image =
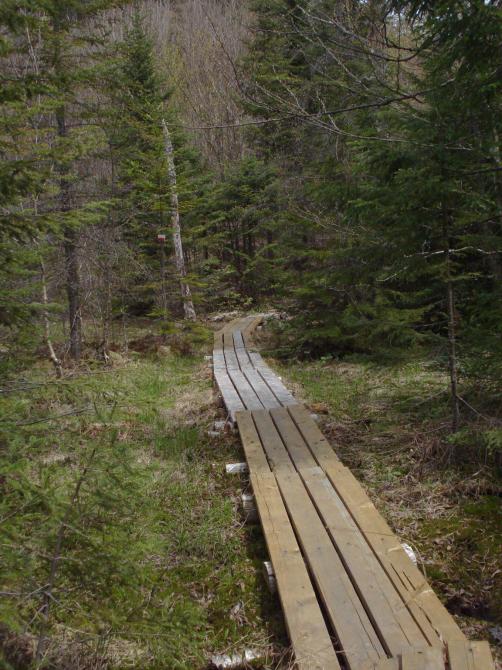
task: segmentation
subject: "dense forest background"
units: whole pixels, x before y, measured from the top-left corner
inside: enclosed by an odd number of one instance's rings
[[[502,367],[501,239],[502,167],[500,151],[501,55],[502,16],[497,2],[320,2],[269,0],[214,2],[45,2],[27,1],[2,3],[1,230],[1,319],[3,336],[16,342],[4,345],[3,356],[45,339],[55,363],[81,356],[83,347],[93,346],[106,357],[112,326],[134,314],[163,318],[166,331],[180,315],[179,266],[171,262],[170,233],[165,248],[156,239],[171,229],[173,207],[163,123],[173,139],[187,283],[199,313],[275,303],[291,316],[279,351],[304,356],[379,351],[430,345],[450,369],[453,430],[467,406],[457,389],[459,373],[486,384],[498,383]],[[66,346],[55,352],[50,333],[54,326],[66,333]]]
[[[324,428],[342,458],[370,490],[399,534],[423,547],[431,583],[455,615],[470,617],[465,630],[501,638],[500,471],[502,460],[502,7],[496,0],[4,0],[0,1],[0,521],[2,564],[0,666],[10,668],[203,668],[210,652],[251,644],[268,649],[276,667],[284,667],[288,641],[276,606],[255,578],[265,549],[237,518],[234,487],[218,474],[239,449],[228,434],[216,450],[207,429],[214,420],[209,375],[201,371],[214,320],[232,312],[267,311],[280,316],[263,333],[261,345],[326,422]]]

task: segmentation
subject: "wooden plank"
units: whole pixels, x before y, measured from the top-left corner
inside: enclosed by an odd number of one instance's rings
[[[362,488],[349,470],[343,466],[325,462],[321,459],[321,465],[375,554],[417,623],[432,646],[442,646],[442,640],[465,639],[454,620],[441,603],[423,576],[404,551],[398,540],[364,492]]]
[[[289,636],[294,650],[296,667],[300,670],[336,670],[340,668],[330,637],[302,556],[292,528],[274,476],[270,473],[251,474],[251,481],[268,551],[274,570],[279,595]]]
[[[291,393],[287,389],[279,378],[263,360],[263,359],[259,353],[250,351],[249,353],[249,357],[253,365],[258,371],[264,381],[271,390],[279,402],[281,406],[297,405],[297,401]]]
[[[321,456],[329,461],[331,458],[339,460],[333,448],[320,430],[317,424],[313,421],[307,408],[304,405],[298,404],[289,407],[288,411],[305,441],[311,450],[317,457]]]
[[[306,567],[291,525],[274,476],[270,471],[264,451],[250,412],[238,412],[236,416],[238,427],[251,475],[251,481],[260,518],[269,554],[274,570],[278,590],[290,639],[294,649],[296,664],[299,670],[336,670],[340,667]]]
[[[225,406],[233,421],[234,420],[236,411],[244,410],[245,407],[230,378],[226,371],[215,369],[214,374],[216,382],[222,395]]]
[[[359,670],[364,663],[375,662],[386,655],[382,645],[349,578],[328,534],[309,496],[273,423],[269,411],[252,412],[256,427],[269,461],[274,470],[278,485],[300,544],[330,621],[336,633],[349,668]]]
[[[233,370],[240,371],[240,366],[234,349],[232,348],[225,347],[224,351],[224,355],[226,364],[228,371]]]
[[[472,655],[470,652],[469,643],[467,640],[453,640],[448,643],[447,647],[450,670],[474,670]]]
[[[243,374],[240,370],[228,369],[228,374],[234,385],[242,402],[246,409],[251,410],[263,409],[263,405],[253,389]]]
[[[233,333],[233,341],[234,347],[235,349],[240,348],[244,349],[246,347],[245,346],[241,330],[234,330]]]
[[[442,649],[433,647],[429,647],[422,650],[411,650],[402,654],[401,659],[401,670],[444,670],[445,666],[444,662]]]
[[[213,367],[214,369],[218,368],[224,370],[226,370],[226,363],[225,358],[223,352],[223,350],[213,350]]]
[[[371,670],[400,670],[400,658],[386,658],[378,662]]]
[[[470,649],[474,663],[474,670],[495,670],[495,663],[491,653],[489,644],[485,641],[472,641],[470,644]]]
[[[285,407],[270,412],[276,427],[325,525],[361,600],[388,653],[392,656],[396,656],[410,646],[417,648],[426,647],[428,643],[421,631],[404,606],[402,600],[369,546],[324,472],[317,465],[300,432]]]
[[[240,347],[235,347],[235,351],[238,361],[241,370],[248,369],[254,369],[254,367],[250,360],[249,355],[247,349]]]
[[[279,402],[269,388],[255,369],[246,367],[247,368],[243,368],[243,373],[256,393],[263,405],[267,409],[271,409],[281,407]]]
[[[495,670],[495,665],[488,642],[482,641],[454,640],[448,643],[448,657],[450,670]]]
[[[254,351],[250,351],[249,356],[253,364],[256,368],[265,367],[267,367],[262,357],[259,353]]]
[[[458,626],[426,581],[423,575],[406,554],[397,538],[376,508],[352,473],[340,463],[332,450],[327,449],[327,445],[314,442],[308,444],[318,464],[323,468],[386,572],[400,594],[404,602],[431,645],[437,647],[442,647],[442,640],[466,639]],[[306,422],[311,420],[305,407],[298,406],[289,408],[290,413],[299,427],[301,421]]]
[[[236,413],[236,420],[239,433],[244,449],[250,473],[251,472],[257,474],[264,472],[270,472],[270,468],[257,431],[252,415],[251,411],[240,411]]]
[[[346,573],[339,557],[310,499],[300,478],[297,473],[280,470],[275,473],[278,485],[299,542],[329,619],[338,639],[348,667],[352,670],[358,670],[363,663],[385,656],[385,652],[361,603]]]

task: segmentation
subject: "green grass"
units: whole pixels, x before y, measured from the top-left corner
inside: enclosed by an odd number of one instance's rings
[[[203,669],[211,653],[267,645],[270,635],[284,636],[276,603],[268,594],[258,568],[266,555],[260,533],[242,525],[237,504],[242,482],[223,475],[225,462],[241,459],[233,436],[211,443],[206,435],[213,413],[209,375],[200,357],[171,357],[137,356],[111,371],[101,370],[49,383],[50,370],[42,363],[11,383],[11,392],[0,395],[0,471],[0,510],[1,574],[0,617],[17,647],[36,644],[43,629],[43,605],[58,534],[64,524],[61,556],[50,593],[46,661],[50,667]],[[17,668],[12,648],[3,661]],[[76,500],[72,501],[79,478],[83,480]]]

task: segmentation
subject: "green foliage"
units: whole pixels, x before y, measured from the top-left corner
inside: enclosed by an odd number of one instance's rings
[[[173,110],[167,108],[169,93],[165,76],[161,77],[155,60],[153,42],[147,34],[141,12],[136,8],[131,25],[119,47],[119,54],[109,74],[112,83],[111,98],[112,105],[106,127],[110,148],[110,156],[116,177],[112,187],[114,199],[114,221],[135,257],[137,270],[127,283],[134,283],[134,290],[124,297],[132,311],[153,314],[163,311],[154,304],[156,296],[163,290],[160,279],[160,258],[157,234],[166,234],[166,255],[169,259],[172,252],[171,233],[171,194],[162,125],[164,119],[169,125],[175,152],[174,157],[181,217],[183,227],[185,214],[190,211],[196,182],[195,171],[199,166],[196,152],[189,147],[182,133],[175,127]],[[170,284],[169,295],[174,306],[179,305],[178,282],[170,266],[166,273]]]
[[[47,384],[45,369],[34,370],[29,380],[10,385],[10,393],[2,394],[0,431],[2,548],[1,589],[12,594],[0,597],[0,619],[12,632],[40,634],[39,612],[54,555],[56,537],[64,521],[65,533],[52,594],[48,634],[48,661],[65,668],[65,654],[83,663],[105,663],[107,667],[178,668],[202,667],[211,652],[239,643],[243,628],[227,614],[243,597],[246,602],[246,615],[255,627],[257,639],[264,634],[259,618],[265,587],[255,589],[256,570],[248,556],[244,530],[236,521],[232,487],[222,473],[233,446],[222,445],[217,454],[206,441],[203,424],[188,426],[187,413],[200,419],[200,397],[205,400],[210,383],[199,375],[200,357],[167,357],[130,361],[113,370]],[[71,502],[79,477],[84,477],[76,504]],[[184,408],[174,408],[184,395]]]
[[[276,268],[278,257],[275,239],[275,231],[279,215],[279,206],[277,188],[277,176],[273,168],[251,156],[230,167],[216,183],[208,182],[203,190],[188,219],[192,237],[203,253],[204,259],[198,272],[205,288],[207,308],[218,309],[222,304],[229,307],[246,306],[273,293],[276,288],[277,277]]]

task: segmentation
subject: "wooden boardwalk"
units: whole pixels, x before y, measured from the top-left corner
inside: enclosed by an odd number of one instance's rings
[[[253,347],[252,336],[262,317],[251,316],[233,321],[216,334],[213,356],[214,375],[231,421],[237,424],[250,472],[250,480],[276,580],[285,620],[294,652],[296,665],[301,670],[445,670],[494,670],[494,665],[488,643],[468,641],[350,471],[342,464],[305,407],[298,403]]]

